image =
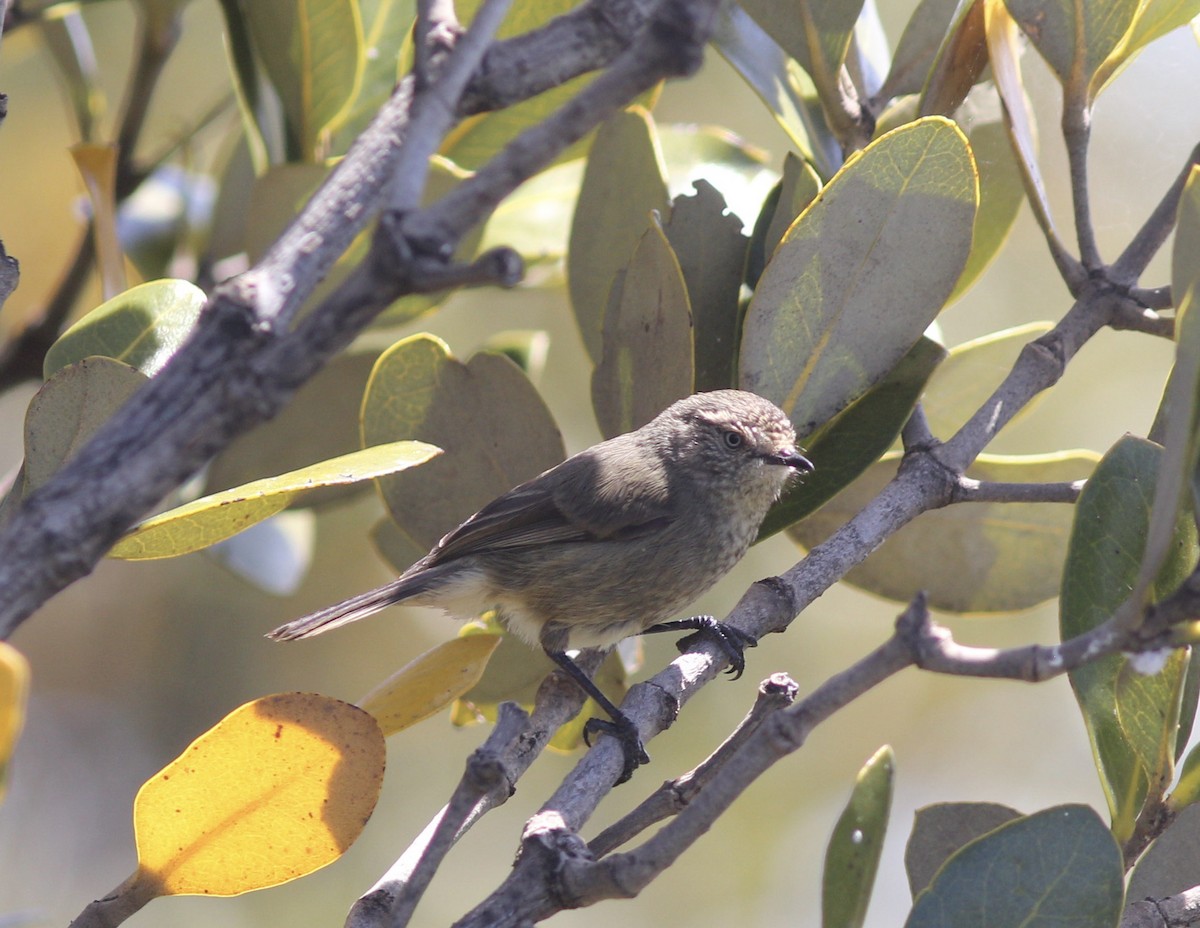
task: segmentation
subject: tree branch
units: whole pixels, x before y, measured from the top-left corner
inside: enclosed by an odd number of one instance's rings
[[[1109,276],[1115,283],[1131,286],[1136,282],[1175,226],[1179,201],[1192,168],[1200,163],[1200,144],[1192,150],[1182,170],[1141,228],[1109,270]]]
[[[343,318],[315,310],[293,329],[288,328],[300,305],[369,218],[406,144],[428,147],[428,139],[413,140],[410,123],[413,79],[406,79],[313,198],[255,268],[217,288],[191,338],[159,375],[141,390],[54,478],[25,500],[0,533],[0,638],[6,637],[48,597],[90,571],[125,529],[237,435],[277,412],[301,383],[347,343],[406,286],[411,266],[395,267],[387,284],[353,272],[328,308],[350,309]],[[663,0],[639,34],[640,54],[659,53],[659,76],[675,74],[699,61],[700,46],[683,47],[684,40],[704,36],[699,24],[711,19],[716,1]],[[548,163],[569,142],[532,129],[497,157],[508,189]],[[490,198],[478,196],[403,215],[405,230],[464,229],[483,218]],[[622,69],[637,69],[639,87],[653,68],[625,57]],[[431,243],[431,255],[445,255],[451,242]],[[500,63],[502,43],[491,49],[491,63]],[[560,77],[566,64],[559,58],[551,70]],[[588,117],[598,122],[606,113],[592,109]],[[530,150],[532,140],[547,143],[541,151]],[[574,101],[566,107],[577,116],[582,106]],[[589,128],[568,118],[578,132]],[[620,9],[636,16],[636,4]],[[538,83],[523,74],[527,89]]]
[[[1082,480],[1053,483],[1022,483],[981,481],[963,476],[957,481],[953,503],[1075,503],[1086,481]]]

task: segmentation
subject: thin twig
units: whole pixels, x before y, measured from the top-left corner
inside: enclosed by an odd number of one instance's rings
[[[755,702],[743,720],[729,737],[713,753],[694,769],[663,784],[634,809],[594,838],[587,846],[596,859],[604,856],[658,822],[677,814],[713,779],[724,764],[739,751],[752,734],[774,713],[793,704],[798,690],[797,684],[785,673],[775,673],[759,684]]]
[[[1083,90],[1076,92],[1070,89],[1076,81],[1065,92],[1061,126],[1068,156],[1075,227],[1080,256],[1084,268],[1090,272],[1100,269],[1102,265],[1091,216],[1087,161],[1089,148],[1091,109]]]
[[[1137,281],[1175,226],[1178,205],[1184,188],[1194,166],[1200,163],[1200,145],[1196,145],[1191,152],[1182,170],[1148,218],[1109,270],[1109,277],[1117,284],[1131,286]]]
[[[980,481],[964,476],[959,479],[953,502],[958,503],[1075,503],[1086,481],[1082,480],[1047,483],[1025,483],[990,481]]]

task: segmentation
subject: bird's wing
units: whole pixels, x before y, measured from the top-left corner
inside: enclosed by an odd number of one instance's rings
[[[647,467],[624,467],[618,476],[603,465],[604,457],[590,449],[500,496],[438,542],[427,563],[437,563],[485,550],[525,547],[544,544],[631,539],[666,525],[672,517],[665,480],[660,482],[652,478],[655,469]]]

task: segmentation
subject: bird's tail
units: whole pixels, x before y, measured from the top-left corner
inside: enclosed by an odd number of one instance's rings
[[[424,591],[424,584],[402,577],[384,586],[356,596],[287,623],[268,633],[267,638],[284,641],[310,637],[369,616],[391,605],[398,603]]]

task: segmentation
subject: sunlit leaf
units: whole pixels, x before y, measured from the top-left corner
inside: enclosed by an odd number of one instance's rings
[[[25,445],[25,492],[43,484],[93,436],[100,428],[147,380],[145,376],[127,365],[105,357],[89,357],[56,372],[33,397],[26,412],[24,433]]]
[[[960,118],[968,123],[968,137],[979,173],[980,201],[973,229],[972,246],[968,261],[949,299],[955,301],[975,283],[999,253],[1012,229],[1025,196],[1024,185],[1003,117],[1001,105],[991,87],[977,85],[969,94],[966,102],[960,109]]]
[[[71,154],[87,189],[92,211],[92,231],[96,244],[97,264],[100,272],[103,296],[110,299],[126,290],[124,260],[116,224],[116,172],[118,152],[115,144],[79,143],[71,147]]]
[[[1124,39],[1098,70],[1092,82],[1092,94],[1097,94],[1104,84],[1108,81],[1145,46],[1175,29],[1195,20],[1200,14],[1200,0],[1148,0],[1138,4],[1135,18]]]
[[[812,202],[822,190],[820,180],[812,166],[789,152],[785,157],[779,201],[766,233],[763,249],[768,262],[792,224]]]
[[[256,0],[239,6],[256,54],[280,99],[291,135],[292,156],[297,160],[321,160],[329,136],[349,114],[349,107],[357,92],[365,64],[363,30],[358,3],[353,0]]]
[[[991,333],[953,348],[944,362],[931,377],[922,398],[923,407],[932,434],[943,440],[949,439],[983,404],[1009,373],[1023,347],[1050,329],[1051,323],[1031,323],[1026,325]]]
[[[267,478],[196,500],[148,519],[132,529],[109,553],[114,557],[134,560],[173,557],[199,550],[232,536],[288,507],[299,494],[321,487],[376,478],[422,464],[439,453],[439,448],[417,441],[404,441],[375,446],[274,477]]]
[[[585,345],[594,362],[599,360],[602,352],[602,326],[608,298],[616,273],[627,264],[654,211],[664,214],[668,206],[664,167],[651,118],[645,111],[635,106],[610,118],[601,126],[591,148],[572,223],[568,251],[568,285],[574,314]]]
[[[160,370],[193,330],[206,299],[203,291],[187,281],[164,279],[143,284],[127,290],[88,313],[65,332],[49,349],[44,360],[43,373],[47,379],[60,369],[90,356],[103,356],[121,361],[148,376],[153,376]]]
[[[977,197],[976,172],[964,137],[954,124],[937,116],[901,127],[877,140],[844,167],[791,227],[759,280],[745,319],[739,364],[740,386],[775,401],[791,417],[802,437],[810,434],[881,380],[916,342],[943,306],[968,258]]]
[[[1109,619],[1128,597],[1140,570],[1162,451],[1157,444],[1128,436],[1117,442],[1100,463],[1078,500],[1063,579],[1060,603],[1061,634],[1064,640],[1091,630]],[[1123,656],[1113,655],[1077,668],[1069,676],[1083,714],[1118,840],[1127,840],[1149,788],[1172,762],[1182,659],[1173,657],[1157,677],[1140,680]],[[1196,530],[1190,519],[1180,519],[1172,552],[1158,573],[1155,592],[1158,596],[1175,588],[1196,562]]]
[[[451,356],[448,345],[429,335],[418,335],[399,341],[380,356],[369,382],[362,413],[363,442],[382,442],[404,437],[426,441],[444,449],[444,454],[422,467],[378,481],[381,493],[408,549],[408,554],[391,550],[404,568],[423,555],[447,532],[495,497],[561,461],[565,456],[560,434],[540,395],[518,367],[500,354],[481,352],[464,363]]]
[[[1020,925],[1026,928],[1043,928],[1116,926],[1123,906],[1123,872],[1120,849],[1094,811],[1083,805],[1063,805],[1011,821],[962,848],[949,859],[926,891],[919,895],[905,924],[906,928],[989,928]]]
[[[3,799],[7,783],[8,766],[24,723],[29,685],[29,665],[23,655],[6,642],[0,641],[0,803]]]
[[[985,802],[945,802],[924,807],[916,810],[913,826],[905,850],[904,860],[911,893],[914,899],[929,885],[938,871],[950,856],[970,842],[1010,821],[1021,817],[1021,813],[1007,806]]]
[[[669,220],[663,228],[683,275],[694,331],[695,390],[699,392],[734,386],[737,339],[741,316],[739,297],[745,266],[748,241],[742,233],[740,220],[726,211],[723,196],[706,181],[698,180],[694,195],[677,197],[672,207]]]
[[[357,0],[362,21],[364,62],[361,79],[357,91],[349,104],[345,117],[336,128],[332,154],[343,153],[364,129],[391,95],[397,83],[401,51],[410,35],[415,11],[415,0]]]
[[[872,756],[858,773],[850,799],[835,827],[826,851],[822,887],[822,928],[859,928],[864,922],[887,829],[893,791],[895,760],[891,746],[884,745]]]
[[[854,481],[893,444],[933,371],[946,356],[946,350],[927,337],[922,337],[888,375],[866,394],[819,431],[804,447],[816,470],[790,486],[781,499],[773,506],[760,529],[759,541],[810,515]]]
[[[377,720],[385,736],[401,731],[441,711],[478,683],[502,638],[497,635],[473,635],[457,637],[437,646],[414,659],[358,701],[358,705]]]
[[[1025,609],[1057,595],[1074,509],[1066,503],[962,503],[928,512],[900,530],[844,578],[847,582],[893,600],[908,601],[917,590],[926,590],[932,607],[956,613],[1006,612]],[[1022,483],[1065,482],[1087,478],[1098,458],[1093,452],[1075,451],[1047,455],[1013,456],[982,455],[967,471],[967,476],[979,480]],[[856,514],[878,493],[895,474],[899,455],[888,455],[819,511],[788,531],[804,548],[814,547]]]
[[[142,879],[156,883],[160,894],[235,895],[293,880],[335,861],[356,840],[375,806],[381,784],[385,760],[384,739],[378,725],[369,714],[344,702],[313,694],[293,693],[266,696],[240,707],[191,744],[177,759],[145,783],[134,802],[134,824]]]

